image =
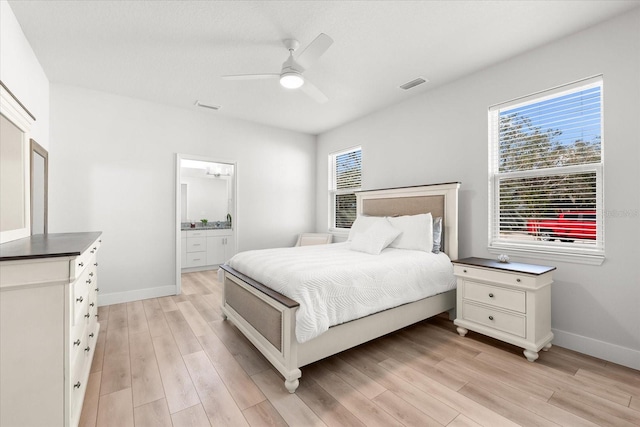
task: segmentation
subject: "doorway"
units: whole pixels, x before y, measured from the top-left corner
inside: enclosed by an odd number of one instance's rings
[[[236,252],[237,216],[237,199],[236,184],[237,166],[235,162],[185,154],[176,154],[175,204],[176,212],[176,294],[181,294],[182,273],[187,272],[217,269],[219,265],[225,262]]]

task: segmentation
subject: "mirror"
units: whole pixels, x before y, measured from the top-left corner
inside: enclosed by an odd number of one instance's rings
[[[31,138],[31,181],[31,235],[42,234],[47,234],[48,220],[48,152],[35,141]]]
[[[6,231],[20,229],[25,227],[24,214],[25,203],[24,202],[24,168],[22,142],[23,132],[3,115],[0,115],[0,157],[2,160],[2,167],[0,170],[0,191],[3,196],[0,206],[0,222],[2,232]]]
[[[30,232],[30,167],[29,134],[34,118],[5,86],[0,80],[0,244],[29,236]]]
[[[234,164],[209,162],[196,160],[182,159],[180,170],[180,185],[181,223],[198,223],[205,218],[209,223],[220,222],[226,222],[228,213],[233,218],[232,208],[233,204],[233,188],[232,181],[234,170]]]

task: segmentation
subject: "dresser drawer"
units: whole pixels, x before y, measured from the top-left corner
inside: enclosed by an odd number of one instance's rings
[[[196,238],[189,238],[187,239],[187,243],[186,250],[187,248],[187,253],[192,252],[206,251],[206,237],[200,237]]]
[[[74,367],[81,363],[84,357],[83,355],[84,351],[83,350],[88,344],[87,325],[83,323],[70,328],[69,343],[69,360],[71,373],[74,371]]]
[[[88,268],[96,263],[96,254],[100,247],[101,243],[101,239],[98,239],[91,244],[80,256],[71,261],[71,266],[72,277],[79,277],[87,267]]]
[[[69,388],[69,414],[72,421],[70,425],[76,425],[81,412],[88,380],[88,372],[90,369],[90,365],[92,352],[84,349],[88,346],[84,345],[80,352],[81,352],[73,365],[70,365]]]
[[[207,251],[202,251],[204,252],[197,252],[187,253],[187,258],[186,267],[197,267],[206,265],[207,255]]]
[[[515,311],[522,313],[526,313],[526,293],[522,291],[493,286],[481,283],[465,280],[463,287],[463,298],[474,301],[493,306]]]
[[[498,330],[524,338],[526,338],[526,321],[524,316],[508,313],[489,307],[474,304],[464,300],[462,310],[462,315],[463,319],[477,323]]]
[[[89,311],[89,290],[90,282],[89,269],[86,269],[77,281],[71,285],[72,291],[70,293],[72,296],[72,301],[70,302],[71,308],[71,313],[72,325],[78,325],[85,324],[87,319],[86,315]]]

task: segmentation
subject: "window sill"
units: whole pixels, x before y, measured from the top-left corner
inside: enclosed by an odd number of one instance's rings
[[[488,247],[488,251],[493,254],[503,254],[549,260],[588,265],[602,265],[605,259],[604,254],[571,253],[549,249],[517,247],[509,245],[494,244]]]

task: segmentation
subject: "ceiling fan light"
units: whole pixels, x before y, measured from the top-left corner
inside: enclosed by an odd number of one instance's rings
[[[301,87],[304,83],[304,78],[299,73],[295,72],[286,72],[281,75],[280,80],[280,84],[284,87],[290,89],[296,89]]]

